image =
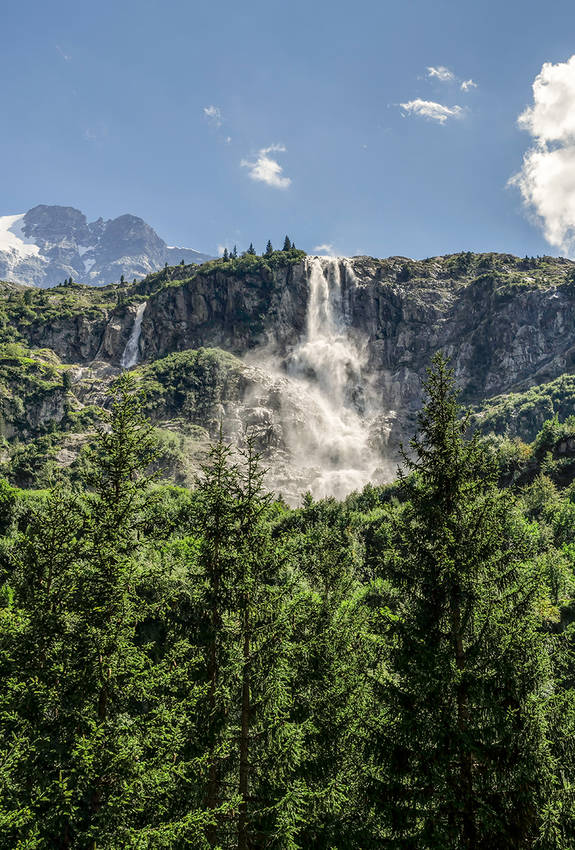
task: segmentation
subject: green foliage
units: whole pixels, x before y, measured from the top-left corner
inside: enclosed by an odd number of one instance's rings
[[[564,375],[552,381],[538,385],[522,393],[512,393],[490,399],[473,415],[473,424],[484,434],[492,433],[499,434],[507,433],[511,436],[518,436],[529,443],[534,440],[546,421],[556,416],[564,421],[574,414],[575,406],[575,376]],[[574,432],[575,426],[569,423]]]
[[[405,463],[410,475],[403,478],[405,503],[390,515],[391,531],[389,546],[380,568],[400,593],[397,610],[382,621],[382,634],[390,644],[389,675],[380,683],[382,707],[377,730],[369,746],[376,803],[397,847],[470,848],[489,846],[533,847],[539,836],[538,814],[552,797],[553,760],[546,732],[544,694],[551,690],[551,677],[546,649],[538,633],[537,602],[545,592],[541,576],[528,561],[534,552],[511,500],[496,488],[496,467],[491,454],[478,439],[464,440],[452,375],[441,356],[435,357],[426,387],[429,398],[419,420],[420,429]]]
[[[242,363],[235,357],[219,349],[201,349],[175,353],[142,368],[142,387],[146,393],[145,407],[148,413],[157,417],[161,412],[163,417],[182,414],[192,423],[217,430],[219,426],[219,411],[222,400],[239,397]]]
[[[406,282],[410,280],[412,273],[409,263],[404,263],[398,271],[396,276],[397,282]]]
[[[190,441],[206,437],[193,423],[189,434],[153,429],[146,416],[188,408],[217,423],[218,400],[232,395],[241,375],[238,360],[214,349],[175,354],[119,377],[99,410],[69,412],[68,417],[84,415],[94,434],[66,434],[82,442],[65,484],[56,480],[55,453],[62,451],[63,431],[43,434],[20,446],[19,469],[31,468],[26,484],[43,478],[50,490],[24,491],[0,482],[0,850],[183,848],[234,850],[466,849],[566,850],[574,845],[575,633],[575,494],[555,481],[554,464],[565,433],[554,419],[531,447],[511,439],[493,444],[465,438],[451,373],[437,358],[428,381],[429,397],[403,478],[387,487],[369,487],[343,501],[306,499],[293,511],[264,492],[262,467],[251,440],[238,452],[220,440],[209,450],[195,491],[162,485],[156,479],[186,454]],[[0,368],[19,368],[30,382],[45,380],[71,396],[57,358],[17,345],[4,350]],[[498,489],[498,457],[518,475],[512,491]],[[532,481],[520,482],[527,465],[533,465]]]

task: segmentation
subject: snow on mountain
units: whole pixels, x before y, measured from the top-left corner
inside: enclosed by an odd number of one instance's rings
[[[124,215],[112,220],[99,219],[89,224],[85,215],[75,208],[52,205],[39,205],[25,213],[0,217],[0,279],[40,287],[51,287],[70,277],[79,282],[95,285],[103,285],[118,281],[122,275],[128,280],[141,278],[166,264],[178,264],[183,258],[186,263],[203,263],[211,257],[191,249],[169,247],[145,221],[133,215]]]
[[[0,216],[0,252],[16,251],[21,257],[37,256],[40,250],[38,245],[31,241],[26,240],[23,231],[23,221],[25,217],[25,213],[14,215]]]

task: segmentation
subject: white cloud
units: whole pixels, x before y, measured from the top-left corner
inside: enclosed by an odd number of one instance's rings
[[[98,142],[108,138],[108,126],[104,123],[100,123],[96,125],[87,127],[84,130],[84,138],[90,142]]]
[[[451,82],[455,80],[455,74],[445,66],[427,66],[427,76],[430,78],[435,78],[442,82]]]
[[[420,116],[430,120],[435,120],[444,125],[447,119],[460,117],[463,113],[463,109],[459,106],[449,107],[436,102],[416,99],[399,105],[408,113]]]
[[[241,160],[241,166],[249,168],[249,174],[250,178],[256,181],[263,182],[270,186],[283,189],[288,188],[291,183],[291,178],[282,175],[284,169],[276,160],[269,156],[270,153],[287,151],[284,145],[276,144],[259,150],[255,161]]]
[[[520,172],[510,179],[510,183],[519,188],[527,208],[531,211],[542,228],[546,239],[549,243],[567,253],[575,253],[575,54],[567,62],[555,64],[545,63],[533,84],[533,104],[520,115],[518,121],[519,126],[529,132],[533,138],[533,146],[526,152]]]
[[[466,92],[471,89],[479,87],[477,83],[471,79],[469,79],[461,82],[460,89],[465,92]]]
[[[67,62],[71,62],[71,57],[59,46],[61,45],[56,45],[56,49],[64,60]]]
[[[317,254],[322,255],[335,256],[335,250],[333,244],[329,243],[321,243],[323,244],[316,245],[313,249]]]
[[[210,123],[218,127],[221,126],[223,120],[222,113],[220,108],[214,105],[207,106],[209,107],[204,107],[203,111],[206,118]]]
[[[232,141],[232,137],[231,136],[227,136],[225,140],[225,144],[230,145]]]

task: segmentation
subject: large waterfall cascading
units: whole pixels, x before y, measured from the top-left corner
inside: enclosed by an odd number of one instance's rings
[[[340,498],[376,479],[382,461],[370,444],[370,430],[372,391],[366,368],[365,341],[350,327],[345,315],[344,297],[357,283],[351,264],[347,259],[310,257],[305,261],[308,286],[305,333],[299,343],[288,353],[280,358],[272,349],[261,349],[247,359],[277,378],[271,396],[254,398],[252,412],[266,418],[265,410],[273,409],[273,430],[285,452],[277,451],[268,476],[269,487],[282,493],[290,502],[297,502],[302,492],[308,490],[317,498],[332,496]]]
[[[148,302],[142,302],[137,309],[132,330],[128,341],[123,352],[121,360],[121,365],[123,369],[128,369],[134,366],[138,362],[139,346],[139,342],[141,331],[141,327],[144,314]]]
[[[308,412],[304,431],[300,428],[290,435],[287,429],[288,442],[295,463],[308,469],[311,474],[309,488],[315,497],[335,495],[340,498],[355,489],[362,487],[373,478],[379,461],[369,442],[369,426],[366,408],[369,404],[369,382],[364,378],[365,358],[360,341],[354,337],[346,322],[343,309],[342,272],[347,276],[348,284],[355,284],[355,276],[348,260],[315,257],[307,259],[308,297],[305,337],[291,354],[286,363],[287,374],[298,386]]]

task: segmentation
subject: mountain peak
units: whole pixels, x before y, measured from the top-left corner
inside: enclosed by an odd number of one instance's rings
[[[107,221],[101,217],[89,224],[84,213],[72,206],[39,204],[23,214],[0,216],[0,278],[22,284],[44,287],[54,286],[67,277],[92,285],[103,285],[117,281],[123,275],[126,279],[141,278],[168,263],[173,263],[173,251],[143,219],[131,214],[125,214]],[[202,263],[212,257],[190,249],[178,249],[178,263],[182,258],[188,263]]]

